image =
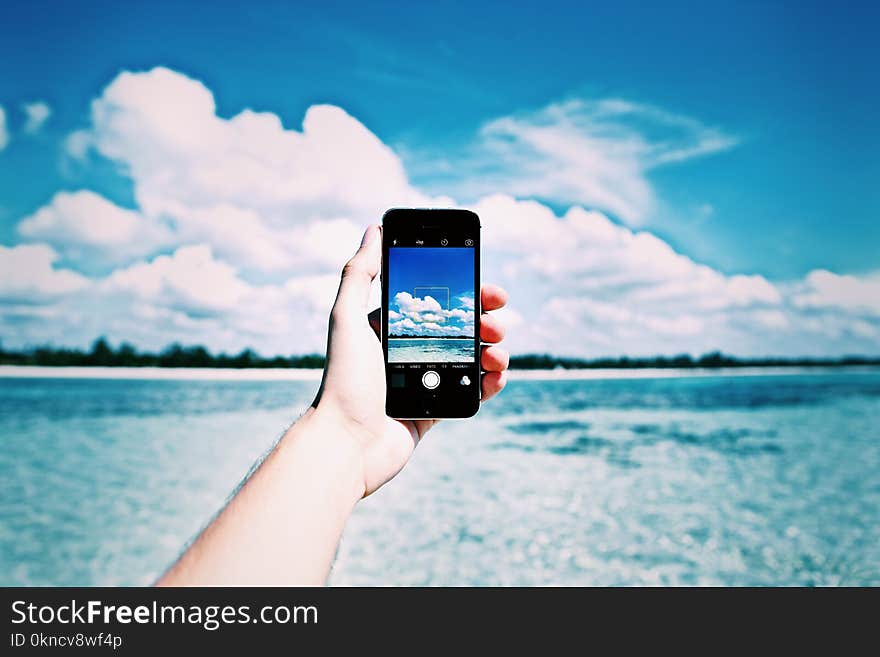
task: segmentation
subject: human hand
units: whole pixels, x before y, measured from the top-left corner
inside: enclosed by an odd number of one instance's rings
[[[373,327],[368,319],[366,306],[372,281],[379,274],[381,257],[379,226],[373,225],[366,231],[360,249],[345,267],[330,319],[327,358],[322,383],[312,407],[286,433],[232,499],[158,582],[162,585],[317,584],[325,581],[347,519],[358,500],[374,491],[400,471],[423,435],[435,424],[436,420],[398,421],[385,416],[385,369],[381,343],[377,338],[378,316],[373,316]],[[488,399],[504,388],[508,354],[502,348],[490,345],[482,347],[482,399]],[[490,314],[481,317],[481,340],[495,344],[503,338],[504,327]],[[507,293],[491,285],[480,290],[484,311],[503,307]]]
[[[395,476],[405,465],[419,441],[439,420],[395,420],[385,415],[385,364],[379,333],[380,310],[367,314],[367,305],[371,284],[381,269],[381,231],[378,225],[371,225],[365,233],[360,248],[344,268],[335,303],[330,316],[327,359],[319,392],[313,404],[315,413],[330,418],[341,427],[344,447],[355,451],[363,470],[363,496],[368,495]],[[482,347],[481,368],[485,371],[481,378],[482,401],[487,401],[505,387],[509,357],[507,351],[495,344],[504,338],[504,326],[497,318],[486,312],[504,307],[507,299],[506,291],[496,286],[484,285],[481,290],[481,340],[487,344]]]

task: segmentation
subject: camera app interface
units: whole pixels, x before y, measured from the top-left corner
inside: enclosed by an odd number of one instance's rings
[[[475,330],[474,249],[470,247],[444,246],[417,246],[391,247],[389,251],[388,311],[387,326],[389,363],[473,363],[475,358]]]

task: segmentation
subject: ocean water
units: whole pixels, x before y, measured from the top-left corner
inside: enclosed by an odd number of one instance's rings
[[[333,585],[618,585],[641,584],[774,585],[879,585],[880,574],[880,372],[804,375],[606,380],[514,381],[473,420],[443,423],[429,434],[401,475],[358,506],[346,530],[330,580]],[[106,585],[151,583],[224,500],[258,457],[310,401],[317,383],[289,381],[183,381],[0,379],[0,585]]]
[[[405,339],[389,339],[388,343],[389,355],[389,362],[473,362],[474,356],[474,339],[427,339],[423,338]]]

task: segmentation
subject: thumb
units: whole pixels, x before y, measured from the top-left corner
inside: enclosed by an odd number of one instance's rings
[[[372,282],[379,273],[381,262],[381,228],[376,224],[371,224],[365,232],[359,249],[343,268],[340,284],[334,307],[334,315],[339,319],[357,317],[361,319],[365,316],[368,299]]]

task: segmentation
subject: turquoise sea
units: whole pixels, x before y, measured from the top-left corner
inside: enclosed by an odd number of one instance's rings
[[[412,362],[474,362],[474,342],[473,338],[465,339],[454,339],[420,338],[404,339],[398,338],[388,340],[388,361],[401,363]]]
[[[448,422],[431,432],[401,475],[357,508],[344,536],[330,582],[336,585],[618,585],[641,584],[774,585],[880,585],[880,375],[877,371],[640,379],[514,381],[472,421]],[[233,490],[250,466],[309,402],[317,384],[312,381],[211,381],[0,378],[0,482],[0,585],[106,585],[150,583]]]

